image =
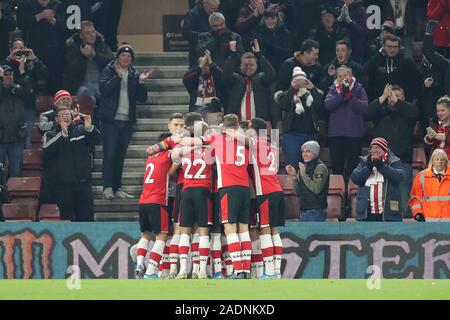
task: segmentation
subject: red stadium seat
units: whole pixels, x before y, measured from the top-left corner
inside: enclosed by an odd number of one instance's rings
[[[321,147],[319,157],[322,162],[329,168],[332,166],[331,155],[330,157],[330,152],[329,148],[325,148]]]
[[[38,206],[38,199],[33,199],[27,198],[26,201],[22,201],[11,203],[7,203],[2,205],[2,210],[6,221],[7,220],[31,221],[36,221],[36,214]]]
[[[328,205],[327,214],[327,218],[333,219],[334,218],[343,218],[342,212],[342,208],[344,203],[345,191],[345,184],[344,179],[342,175],[330,175],[330,179],[329,188],[327,199]]]
[[[53,103],[53,97],[51,96],[37,96],[36,99],[36,109],[37,113],[42,113],[51,109],[52,109]]]
[[[414,169],[422,170],[426,168],[426,163],[427,165],[425,153],[423,146],[419,148],[414,148],[413,153],[413,161],[412,165]]]
[[[25,151],[24,149],[23,162],[23,169],[42,169],[42,149],[26,149]]]
[[[42,221],[60,221],[60,213],[57,204],[42,204],[39,211],[39,220]]]
[[[347,193],[349,198],[348,199],[348,203],[350,204],[351,208],[351,217],[354,218],[356,217],[356,195],[358,188],[358,186],[350,179],[348,183],[348,189],[347,187],[348,192]]]
[[[285,200],[285,218],[288,220],[298,220],[300,209],[300,204],[299,197],[295,193],[293,189],[293,181],[291,176],[285,174],[283,175],[278,175],[279,180],[284,192]]]
[[[34,123],[33,127],[32,134],[31,142],[34,143],[41,143],[42,139],[42,134],[39,129],[39,125],[38,123]]]
[[[82,113],[85,114],[93,115],[94,106],[92,98],[89,96],[73,96],[73,106],[79,105],[81,114]]]
[[[40,185],[41,181],[40,177],[10,177],[7,182],[7,186],[9,193],[11,199],[16,198],[33,197],[37,199],[39,195],[40,189]]]

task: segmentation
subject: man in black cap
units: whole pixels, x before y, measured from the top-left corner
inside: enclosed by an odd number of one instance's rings
[[[104,155],[103,165],[104,199],[112,200],[114,197],[122,199],[130,198],[131,196],[124,192],[121,187],[121,180],[125,155],[133,132],[133,127],[136,122],[136,105],[137,101],[145,101],[147,98],[147,91],[144,84],[145,80],[149,77],[153,70],[145,70],[140,74],[131,64],[134,58],[134,50],[130,45],[124,44],[118,48],[116,60],[110,61],[101,73],[99,87],[101,95],[99,113],[99,117],[102,122],[103,149]]]
[[[209,125],[213,125],[217,126],[222,123],[223,117],[223,108],[220,100],[216,98],[213,98],[210,102],[205,105],[200,111],[205,122]]]

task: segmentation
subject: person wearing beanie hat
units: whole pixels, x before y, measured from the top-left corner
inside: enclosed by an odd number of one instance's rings
[[[357,167],[353,172],[351,176],[351,180],[358,185],[358,189],[356,199],[356,221],[402,221],[402,216],[405,210],[402,206],[400,185],[403,179],[403,167],[399,158],[390,150],[388,141],[380,137],[373,139],[370,145],[370,151],[368,156],[362,157]]]
[[[320,146],[316,141],[312,140],[304,143],[301,148],[301,154],[305,164],[299,162],[299,168],[298,173],[292,165],[287,165],[286,170],[289,175],[293,177],[294,187],[295,193],[300,196],[300,204],[301,209],[300,216],[300,221],[311,222],[326,221],[327,198],[329,186],[329,171],[325,164],[319,158]]]
[[[282,111],[284,111],[282,120],[283,140],[282,147],[286,162],[292,166],[297,167],[298,162],[302,161],[300,155],[300,151],[303,144],[308,141],[317,139],[316,136],[318,129],[319,121],[323,107],[323,93],[308,79],[307,74],[301,67],[295,66],[292,70],[291,87],[285,91],[277,91],[274,95],[274,99]]]
[[[118,48],[118,54],[116,59],[108,63],[100,75],[99,88],[101,96],[98,114],[99,118],[102,122],[102,133],[104,153],[103,168],[102,167],[104,186],[104,199],[111,200],[115,198],[123,199],[132,198],[122,190],[122,174],[124,161],[127,149],[133,133],[133,128],[136,121],[136,106],[138,101],[143,102],[147,100],[147,90],[144,83],[147,78],[153,73],[153,69],[147,69],[140,73],[132,66],[134,52],[130,45],[124,45]]]
[[[72,104],[72,97],[70,93],[68,91],[64,90],[60,90],[54,95],[53,100],[53,105],[56,107],[65,106],[70,108]]]

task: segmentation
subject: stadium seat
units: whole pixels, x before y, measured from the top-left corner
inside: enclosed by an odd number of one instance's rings
[[[351,218],[355,218],[356,216],[356,195],[358,188],[358,186],[352,182],[351,178],[348,183],[347,191],[348,197],[348,203],[350,204],[351,208]]]
[[[37,96],[36,99],[36,112],[40,114],[51,109],[53,104],[53,97],[51,96]]]
[[[337,218],[335,219],[343,218],[342,212],[342,208],[344,203],[345,193],[345,184],[344,179],[342,175],[330,175],[330,179],[329,188],[327,199],[328,205],[327,214],[327,218],[332,219]]]
[[[423,42],[412,42],[412,56],[416,62],[417,63],[421,63],[423,56]]]
[[[33,199],[27,198],[26,201],[20,202],[22,201],[11,203],[7,203],[2,205],[2,209],[5,219],[5,221],[9,220],[20,221],[29,221],[33,222],[36,221],[36,214],[38,206],[38,199]]]
[[[36,144],[41,143],[42,139],[42,134],[39,129],[39,125],[38,123],[34,123],[33,127],[32,134],[31,142]]]
[[[372,121],[364,121],[364,125],[363,123],[364,129],[364,142],[366,142],[367,144],[371,144],[370,143],[373,139],[375,137],[374,126]]]
[[[33,197],[37,199],[39,197],[40,187],[41,180],[40,177],[10,177],[7,182],[7,186],[9,193],[10,199],[19,198],[29,197]]]
[[[319,157],[322,162],[329,168],[332,166],[331,155],[330,157],[330,152],[329,148],[325,148],[321,147]]]
[[[278,175],[279,180],[281,185],[283,189],[285,200],[285,218],[288,220],[298,220],[300,209],[300,204],[299,197],[294,193],[293,186],[292,177],[286,174],[282,175]]]
[[[42,149],[26,149],[25,151],[24,149],[23,162],[23,169],[33,169],[38,170],[42,169]]]
[[[322,147],[324,147],[328,146],[327,143],[327,135],[326,126],[326,122],[322,120],[319,120],[318,127],[319,127],[318,136],[318,142],[322,149]]]
[[[39,210],[39,212],[38,216],[40,221],[61,221],[60,216],[59,208],[58,208],[57,204],[42,204]]]
[[[424,140],[423,140],[425,135],[422,131],[420,127],[418,122],[417,122],[414,129],[414,134],[413,132],[414,137],[413,142],[415,147],[423,147],[424,145]]]
[[[425,152],[423,147],[418,147],[420,148],[414,148],[413,153],[413,161],[412,165],[414,169],[422,170],[426,168],[426,159]]]

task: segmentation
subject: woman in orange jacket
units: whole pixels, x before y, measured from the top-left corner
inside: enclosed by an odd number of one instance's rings
[[[433,153],[431,157],[428,169],[422,171],[416,175],[411,192],[409,204],[415,220],[420,222],[427,221],[450,221],[450,173],[449,160],[444,150],[440,149],[436,149]]]

